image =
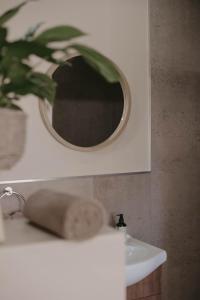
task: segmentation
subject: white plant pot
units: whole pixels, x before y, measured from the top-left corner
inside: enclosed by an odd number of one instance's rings
[[[16,162],[20,159],[23,153],[25,144],[26,124],[26,117],[25,113],[19,110],[13,110],[2,108],[0,108],[0,169],[9,169],[14,166]]]

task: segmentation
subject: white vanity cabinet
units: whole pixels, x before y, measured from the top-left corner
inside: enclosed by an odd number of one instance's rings
[[[98,300],[102,299],[107,300],[113,299],[118,300],[125,300],[125,294],[124,240],[121,234],[107,228],[94,238],[89,240],[78,242],[67,241],[56,237],[48,233],[42,231],[28,224],[26,220],[22,219],[10,220],[5,222],[5,231],[6,239],[5,243],[0,245],[0,299],[3,300],[70,300]]]

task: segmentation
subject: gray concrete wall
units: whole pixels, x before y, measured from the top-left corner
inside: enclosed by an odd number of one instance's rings
[[[152,174],[145,174],[114,177],[94,178],[95,195],[103,201],[109,211],[121,211],[125,213],[130,233],[135,236],[167,250],[168,254],[168,259],[163,276],[163,300],[179,300],[200,299],[200,288],[199,284],[200,270],[200,240],[199,236],[200,220],[200,130],[200,1],[182,0],[151,0],[150,5],[152,85]]]
[[[152,172],[148,174],[121,175],[69,180],[63,179],[59,181],[51,182],[20,184],[14,186],[18,191],[23,193],[27,196],[39,188],[44,187],[65,191],[65,190],[91,197],[95,196],[101,200],[111,214],[121,212],[125,214],[129,229],[129,233],[138,238],[167,250],[168,254],[168,260],[165,266],[163,277],[163,300],[187,300],[200,299],[200,288],[199,284],[200,272],[200,241],[199,237],[200,219],[200,96],[200,0],[150,0],[152,82]]]
[[[121,211],[125,213],[130,233],[135,236],[167,250],[168,260],[164,270],[163,279],[163,300],[179,300],[200,299],[200,288],[199,284],[200,270],[200,235],[199,231],[200,225],[200,146],[200,1],[182,0],[150,0],[150,7],[152,83],[152,174],[146,174],[112,177],[98,177],[94,179],[94,194],[101,199],[110,212]]]

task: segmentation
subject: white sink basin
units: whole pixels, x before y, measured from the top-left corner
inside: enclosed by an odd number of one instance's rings
[[[167,257],[166,251],[163,250],[145,243],[133,238],[132,237],[128,235],[127,237],[126,244],[126,286],[129,286],[138,282],[145,278],[147,276],[155,270],[166,261]]]

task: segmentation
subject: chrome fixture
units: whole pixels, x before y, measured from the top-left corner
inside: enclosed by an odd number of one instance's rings
[[[16,213],[24,211],[23,210],[23,208],[26,201],[23,195],[14,191],[11,186],[10,188],[9,186],[7,187],[5,187],[0,193],[0,202],[3,197],[8,197],[15,196],[19,203],[19,209],[13,211],[8,214],[4,215],[5,218],[12,218]]]

